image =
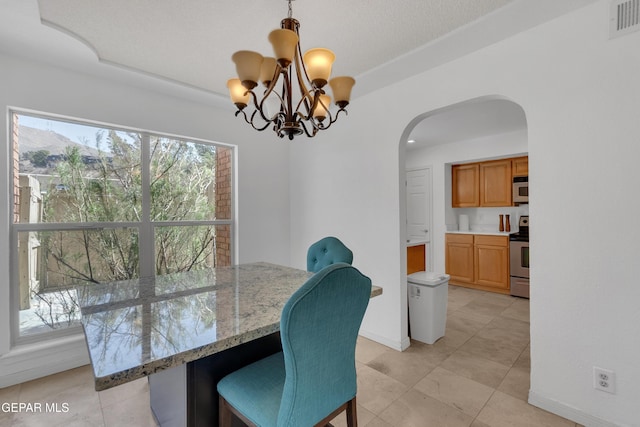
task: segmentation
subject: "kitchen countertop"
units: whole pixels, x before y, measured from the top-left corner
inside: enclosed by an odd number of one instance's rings
[[[288,267],[259,262],[234,266],[172,274],[158,277],[83,286],[78,288],[83,326],[95,377],[95,388],[99,391],[190,362],[278,331],[281,311],[288,299],[313,273]],[[382,288],[373,285],[371,297],[382,294]]]
[[[496,232],[488,231],[476,231],[470,230],[468,231],[446,231],[447,234],[464,234],[485,235],[506,236],[508,237],[509,235],[515,233],[515,231],[506,232],[494,231]]]
[[[428,242],[425,240],[410,240],[412,241],[408,241],[406,244],[407,247],[412,247],[417,246],[424,245]]]

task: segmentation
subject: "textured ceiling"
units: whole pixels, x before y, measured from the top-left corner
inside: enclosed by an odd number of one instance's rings
[[[124,83],[233,110],[227,94],[226,80],[236,75],[230,55],[239,49],[255,50],[270,56],[271,48],[266,36],[287,14],[287,1],[278,0],[0,0],[0,52]],[[292,16],[300,21],[302,50],[325,46],[336,53],[333,75],[353,75],[357,82],[352,94],[354,98],[457,58],[586,5],[597,0],[321,0],[294,0]],[[524,125],[524,114],[514,104],[497,102],[464,106],[459,112],[447,111],[428,118],[414,129],[411,136],[423,144],[437,144],[490,133],[502,133]]]
[[[279,28],[280,22],[287,14],[287,2],[283,0],[78,0],[38,0],[39,12],[43,23],[61,30],[83,42],[102,61],[142,71],[210,91],[226,94],[226,79],[236,76],[231,54],[238,50],[254,50],[269,56],[273,54],[266,37],[272,29]],[[432,41],[507,4],[512,0],[404,0],[400,2],[385,0],[297,0],[292,2],[293,16],[301,22],[301,44],[303,51],[313,47],[328,47],[336,53],[334,75],[359,75]]]

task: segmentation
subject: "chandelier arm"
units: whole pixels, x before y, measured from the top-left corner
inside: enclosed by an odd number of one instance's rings
[[[297,105],[304,103],[307,115],[310,115],[313,110],[309,105],[309,99],[313,99],[312,92],[315,92],[313,84],[309,79],[304,62],[302,59],[301,46],[299,42],[297,43],[294,59],[296,66],[296,75],[301,96],[301,102]],[[311,93],[306,85],[307,83],[311,89]],[[296,109],[298,112],[299,106]]]
[[[305,125],[305,121],[301,120],[299,122],[304,132],[309,138],[313,138],[317,133],[318,129],[313,121],[311,121],[313,131],[310,133]]]
[[[337,120],[340,113],[344,113],[344,115],[348,115],[348,111],[344,108],[340,108],[337,112],[336,111],[335,118],[332,117],[331,119],[331,123],[333,123]]]
[[[261,131],[262,131],[266,129],[271,123],[268,119],[263,127],[260,127],[256,126],[254,118],[258,111],[259,110],[254,110],[254,112],[252,113],[250,121],[247,122],[256,130]],[[246,114],[245,117],[246,119]]]
[[[275,74],[266,89],[258,106],[257,100],[254,94],[254,101],[255,107],[260,113],[262,119],[268,122],[273,122],[274,120],[265,116],[263,108],[264,103],[270,94],[273,93],[276,95],[279,100],[281,105],[284,105],[284,100],[280,94],[276,91],[274,89],[279,81],[279,77],[282,72],[282,67],[277,63]]]

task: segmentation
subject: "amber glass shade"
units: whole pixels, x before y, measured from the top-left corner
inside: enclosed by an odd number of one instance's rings
[[[237,79],[229,79],[227,84],[232,102],[240,109],[242,109],[247,106],[250,96],[248,92],[247,88],[242,85],[241,80],[236,78]]]
[[[273,47],[275,56],[281,67],[285,68],[291,63],[295,54],[298,41],[298,36],[294,31],[285,29],[276,29],[271,32],[268,37]]]
[[[260,77],[261,68],[263,60],[263,56],[257,52],[249,51],[238,51],[232,55],[232,59],[236,66],[237,73],[240,80],[245,87],[252,90],[257,84]]]
[[[313,82],[316,87],[320,88],[326,85],[331,73],[332,65],[335,59],[335,55],[331,50],[322,48],[315,48],[307,51],[303,56],[303,60],[309,79]]]
[[[312,115],[315,118],[321,121],[327,117],[328,113],[328,109],[330,105],[331,100],[328,95],[320,95],[320,100],[313,110]]]
[[[355,81],[352,77],[344,76],[332,78],[329,83],[332,89],[335,104],[342,108],[346,107],[350,100],[351,90],[355,83]]]
[[[277,64],[275,58],[269,57],[265,57],[263,61],[261,70],[260,75],[260,81],[266,86],[268,86],[274,77],[276,72]]]

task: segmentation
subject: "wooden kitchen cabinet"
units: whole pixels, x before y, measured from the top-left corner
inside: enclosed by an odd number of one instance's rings
[[[528,176],[528,156],[521,157],[512,159],[512,177],[521,176]]]
[[[506,294],[510,292],[509,261],[509,241],[507,236],[460,234],[446,233],[445,271],[450,275],[450,283],[457,285]]]
[[[457,165],[452,165],[452,207],[456,208],[473,207],[503,207],[512,205],[512,159],[500,160]]]
[[[476,163],[472,164],[452,165],[452,207],[478,207],[480,202],[479,169],[479,165]]]
[[[474,280],[474,235],[470,234],[446,234],[446,242],[445,267],[446,273],[450,275],[450,281],[460,283],[472,284]]]
[[[485,207],[499,207],[512,205],[512,180],[511,159],[506,159],[497,161],[483,162],[479,164],[480,182],[480,206]]]
[[[425,244],[421,245],[411,246],[407,247],[407,274],[411,274],[420,271],[426,271],[426,255]]]
[[[496,236],[476,235],[474,238],[474,271],[475,279],[474,283],[480,286],[494,288],[505,291],[509,291],[510,286],[509,267],[509,244],[508,237],[504,236]]]

